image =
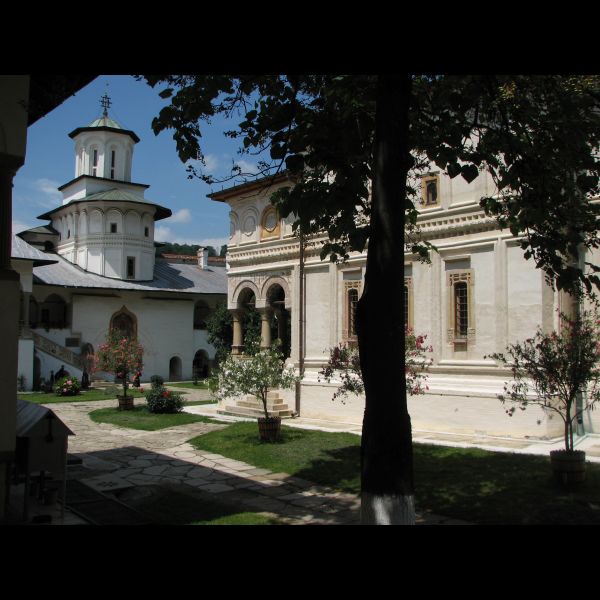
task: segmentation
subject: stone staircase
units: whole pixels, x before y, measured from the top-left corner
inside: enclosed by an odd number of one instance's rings
[[[230,405],[225,405],[225,409],[218,409],[216,413],[227,415],[250,417],[264,417],[264,412],[262,402],[256,397],[252,395],[247,395],[245,399],[239,400],[234,404]],[[292,415],[292,411],[280,396],[278,392],[268,392],[267,397],[267,409],[270,416],[278,416],[282,418],[290,418]]]
[[[65,363],[83,371],[84,366],[84,362],[81,356],[45,337],[36,332],[31,331],[31,338],[33,339],[35,348],[52,356]]]

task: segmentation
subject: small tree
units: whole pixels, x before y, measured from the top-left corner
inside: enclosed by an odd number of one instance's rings
[[[216,389],[215,394],[221,400],[228,398],[239,398],[249,394],[254,395],[261,401],[266,419],[270,419],[267,407],[267,396],[269,391],[273,389],[289,389],[293,387],[298,378],[294,374],[292,368],[284,368],[284,362],[280,351],[276,346],[261,350],[255,354],[244,358],[237,358],[233,356],[228,356],[217,375]]]
[[[334,394],[332,400],[340,398],[343,404],[349,394],[358,395],[364,394],[364,384],[360,364],[359,348],[341,343],[330,349],[330,356],[328,362],[318,374],[328,383],[337,375],[342,382]],[[425,345],[426,335],[416,335],[411,328],[405,328],[405,372],[407,393],[411,395],[423,394],[430,388],[426,385],[427,375],[427,370],[432,361],[426,357],[426,352],[433,352],[433,347]]]
[[[580,317],[573,320],[561,313],[562,326],[560,332],[544,333],[539,328],[534,337],[507,347],[507,356],[501,353],[488,355],[511,369],[514,381],[504,385],[505,395],[498,395],[503,404],[513,404],[505,412],[511,417],[517,409],[524,410],[530,405],[536,405],[560,415],[564,423],[564,442],[566,451],[573,451],[573,428],[575,420],[585,411],[592,409],[600,397],[600,340],[598,315],[585,310]],[[582,406],[578,408],[576,402],[578,392],[586,392],[586,398]]]
[[[100,345],[95,357],[95,365],[94,370],[114,373],[117,378],[121,379],[123,387],[123,397],[127,397],[127,388],[128,374],[133,373],[140,376],[143,368],[143,348],[136,339],[128,337],[121,331],[112,328],[108,333],[104,344]]]

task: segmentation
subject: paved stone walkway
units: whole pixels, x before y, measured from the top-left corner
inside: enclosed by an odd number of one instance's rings
[[[49,405],[54,412],[77,435],[69,437],[69,454],[81,457],[82,465],[69,468],[68,478],[75,478],[97,490],[109,493],[140,486],[182,484],[211,494],[225,502],[236,502],[249,511],[265,513],[289,524],[358,524],[360,501],[356,495],[334,491],[284,473],[277,473],[216,454],[197,450],[186,441],[191,438],[226,426],[219,424],[196,423],[150,432],[122,428],[107,424],[94,423],[88,416],[92,410],[116,405],[115,399],[84,403],[63,403]],[[433,515],[419,515],[418,524],[462,524],[463,522]]]

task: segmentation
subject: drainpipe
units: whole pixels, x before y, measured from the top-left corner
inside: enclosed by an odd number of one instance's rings
[[[583,415],[583,391],[578,389],[576,397],[576,410],[578,414],[576,421],[576,434],[582,437],[585,433]],[[582,314],[583,297],[576,297],[575,308],[575,312],[576,320],[580,318]],[[578,266],[582,273],[584,272],[585,264],[584,249],[579,246],[578,253]]]
[[[304,376],[304,237],[301,230],[300,232],[299,265],[299,305],[298,309],[299,323],[299,374],[300,380],[296,382],[295,393],[295,416],[300,417],[301,395],[301,381]]]

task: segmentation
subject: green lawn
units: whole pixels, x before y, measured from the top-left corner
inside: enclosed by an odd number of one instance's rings
[[[125,411],[110,407],[96,410],[89,413],[90,418],[94,421],[100,423],[107,423],[122,427],[147,431],[153,431],[170,427],[198,422],[209,423],[220,423],[212,418],[182,412],[171,414],[158,414],[149,412],[147,405],[140,405],[131,410],[125,410]]]
[[[192,382],[165,382],[165,386],[181,388],[190,389],[204,390],[208,390],[208,384],[203,381],[199,381],[197,385]]]
[[[117,394],[122,395],[122,388],[116,388],[98,389],[94,389],[83,391],[79,394],[75,396],[58,396],[53,393],[33,392],[32,393],[18,394],[18,398],[27,401],[40,404],[46,404],[68,402],[84,402],[116,399]],[[134,389],[128,389],[127,394],[136,398],[143,397],[143,394]]]
[[[414,470],[417,510],[431,512],[480,524],[600,524],[600,464],[587,462],[587,481],[576,490],[566,491],[553,481],[548,457],[493,452],[477,449],[466,449],[414,444]],[[275,444],[259,442],[256,423],[236,423],[226,428],[197,437],[190,441],[197,448],[214,452],[264,468],[289,474],[344,491],[359,493],[360,437],[350,434],[302,430],[283,427],[284,442]]]
[[[258,438],[258,426],[256,422],[239,422],[219,431],[216,437],[213,432],[189,440],[196,448],[217,453],[246,462],[261,468],[266,468],[276,472],[285,472],[316,483],[331,484],[344,491],[359,492],[359,483],[357,465],[360,440],[358,436],[347,433],[328,433],[282,426],[282,443],[262,443]]]

